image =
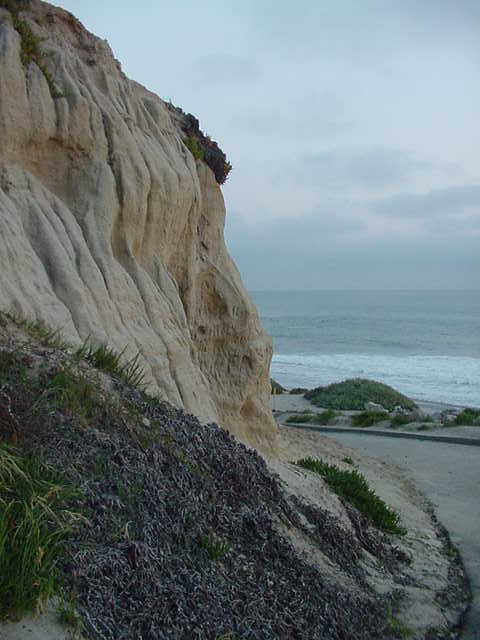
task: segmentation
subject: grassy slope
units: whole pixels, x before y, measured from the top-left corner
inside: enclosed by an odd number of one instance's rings
[[[387,385],[370,380],[357,378],[314,389],[305,394],[305,398],[309,399],[314,404],[327,409],[348,410],[364,410],[366,402],[373,402],[382,405],[386,410],[391,411],[397,406],[407,409],[414,409],[416,406],[414,402],[402,394]]]
[[[242,637],[249,633],[262,638],[294,637],[311,638],[389,638],[388,600],[365,590],[363,571],[358,563],[363,554],[362,546],[378,536],[374,529],[364,532],[361,542],[318,508],[288,501],[256,452],[248,450],[215,425],[203,426],[192,416],[149,397],[125,383],[117,370],[112,379],[94,369],[91,353],[88,362],[66,351],[56,335],[34,325],[21,327],[28,332],[30,342],[14,341],[9,319],[0,330],[0,385],[3,393],[0,405],[0,443],[15,443],[15,454],[35,466],[41,453],[41,467],[79,491],[61,506],[83,515],[66,542],[65,553],[58,556],[52,579],[62,588],[67,604],[75,597],[75,607],[92,638],[100,628],[104,637],[113,639],[124,633],[133,637],[159,637],[175,628],[181,636],[195,625],[207,639],[227,634]],[[288,522],[358,584],[353,592],[330,582],[314,567],[301,558],[274,525],[279,520]],[[392,549],[383,543],[376,543],[380,561],[388,565]],[[3,596],[2,610],[15,607]],[[97,366],[110,366],[99,356]],[[49,533],[56,518],[46,523]]]

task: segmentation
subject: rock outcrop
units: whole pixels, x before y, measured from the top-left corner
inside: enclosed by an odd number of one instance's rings
[[[184,144],[179,112],[169,108],[161,99],[123,74],[107,43],[92,35],[68,12],[36,0],[17,2],[0,1],[0,306],[61,329],[64,338],[76,344],[86,339],[106,343],[131,355],[139,353],[150,383],[150,390],[171,403],[197,415],[203,421],[217,421],[245,442],[267,448],[275,443],[275,427],[269,407],[271,342],[262,329],[256,310],[224,245],[225,205],[213,171],[203,162],[195,159]],[[31,32],[42,49],[42,63],[29,58],[19,19]]]

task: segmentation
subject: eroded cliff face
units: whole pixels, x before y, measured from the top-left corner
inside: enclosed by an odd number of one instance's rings
[[[107,43],[90,34],[70,13],[36,0],[20,3],[20,17],[38,37],[53,84],[35,62],[21,64],[22,42],[8,9],[0,7],[0,306],[61,329],[65,339],[77,343],[86,339],[107,343],[132,355],[139,352],[150,381],[150,391],[208,421],[217,421],[245,442],[268,449],[275,443],[275,427],[269,407],[269,367],[272,344],[262,329],[257,312],[226,249],[223,237],[225,210],[222,194],[211,170],[201,160],[196,162],[182,141],[179,118],[160,98],[124,76]]]

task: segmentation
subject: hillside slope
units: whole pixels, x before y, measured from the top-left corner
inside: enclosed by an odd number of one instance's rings
[[[173,404],[197,415],[203,421],[216,420],[244,441],[266,448],[273,446],[276,428],[269,409],[269,367],[272,345],[262,328],[255,308],[226,249],[223,237],[225,206],[214,172],[200,159],[196,161],[185,145],[185,128],[181,113],[123,74],[107,43],[90,34],[70,13],[37,0],[1,0],[0,5],[0,307],[60,328],[68,341],[106,341],[131,356],[138,351],[150,381],[150,389]]]
[[[40,584],[38,596],[49,597],[60,587],[64,598],[77,610],[85,637],[99,639],[146,639],[192,638],[219,640],[298,638],[304,640],[366,640],[396,638],[407,622],[410,638],[451,639],[457,636],[453,631],[466,606],[468,592],[457,556],[415,492],[411,495],[397,472],[375,466],[377,483],[388,486],[409,532],[404,536],[390,536],[375,528],[353,506],[331,493],[322,478],[291,464],[291,458],[306,454],[297,432],[287,438],[282,458],[266,461],[215,424],[203,425],[194,417],[127,384],[121,375],[104,373],[106,359],[72,351],[38,325],[28,325],[0,314],[0,533],[7,533],[0,541],[0,637],[11,640],[25,637],[25,622],[12,622],[15,612],[35,605],[35,594],[27,603],[25,589],[18,589],[19,573],[26,576],[30,590]],[[25,480],[19,473],[10,480],[4,464],[11,455],[40,480],[28,490],[43,491],[47,507],[41,542],[24,544],[30,525],[37,531],[37,519],[31,518],[28,504],[39,504],[38,498],[25,500]],[[67,537],[56,549],[51,568],[45,565],[52,553],[46,534],[56,535],[59,523],[72,520]],[[57,627],[42,636],[39,630],[48,622],[28,623],[32,638],[62,637]],[[333,454],[339,465],[347,454],[330,443],[320,446],[322,457]],[[314,455],[320,448],[311,433],[305,450]],[[53,591],[48,575],[56,564],[59,581]],[[49,478],[57,488],[42,489]],[[41,570],[42,582],[29,576]],[[17,556],[12,555],[18,535]]]

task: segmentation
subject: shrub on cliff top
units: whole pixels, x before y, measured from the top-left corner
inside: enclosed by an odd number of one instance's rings
[[[305,398],[309,399],[313,404],[326,408],[345,410],[364,410],[366,402],[372,402],[380,404],[387,410],[391,411],[397,406],[407,409],[412,409],[417,406],[413,401],[389,386],[372,380],[356,378],[358,379],[350,379],[323,387],[318,387],[305,394]]]
[[[167,107],[180,117],[180,125],[183,132],[185,134],[184,143],[197,161],[199,159],[204,161],[214,173],[217,183],[221,185],[225,183],[232,168],[231,163],[227,160],[226,155],[220,148],[217,143],[201,131],[198,119],[190,113],[186,113],[180,108],[175,106],[171,103],[167,103]]]

